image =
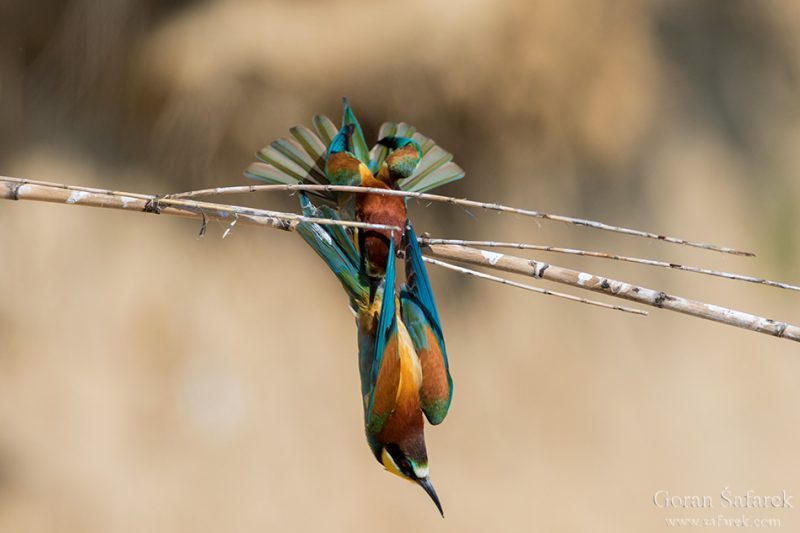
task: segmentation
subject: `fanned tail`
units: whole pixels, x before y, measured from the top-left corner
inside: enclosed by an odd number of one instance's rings
[[[453,156],[439,146],[430,138],[416,131],[414,127],[403,122],[398,123],[386,122],[380,127],[378,139],[401,137],[411,138],[419,144],[423,154],[422,158],[412,175],[398,182],[398,187],[402,190],[413,192],[424,192],[441,186],[464,177],[465,173],[458,165],[452,162]],[[370,153],[370,162],[369,166],[375,173],[380,168],[389,153],[390,148],[384,145],[376,144]]]
[[[312,120],[313,129],[300,125],[290,128],[291,137],[278,139],[257,153],[258,161],[251,164],[244,173],[246,177],[272,184],[329,184],[325,169],[328,147],[340,131],[330,119],[323,115],[315,115]],[[430,138],[416,131],[414,127],[406,123],[385,122],[381,127],[377,138],[394,137],[408,137],[418,142],[423,153],[421,161],[411,176],[396,183],[401,190],[416,192],[425,192],[462,178],[465,172],[452,161],[453,156],[439,146]],[[349,150],[374,173],[378,172],[389,151],[388,147],[377,144],[369,151],[362,129],[345,97],[342,126],[353,126]],[[336,202],[336,193],[324,192],[313,194],[330,202]]]

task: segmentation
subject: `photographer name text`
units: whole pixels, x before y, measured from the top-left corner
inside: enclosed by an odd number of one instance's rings
[[[657,507],[667,509],[706,509],[713,508],[744,509],[786,509],[794,507],[793,496],[785,489],[773,494],[760,494],[752,490],[741,492],[734,491],[725,486],[716,497],[711,495],[687,495],[673,494],[667,490],[657,490],[653,496],[653,502]]]

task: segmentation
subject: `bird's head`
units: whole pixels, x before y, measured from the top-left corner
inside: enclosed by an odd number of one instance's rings
[[[391,178],[395,181],[411,176],[422,158],[422,149],[418,142],[410,138],[404,137],[384,137],[378,141],[379,144],[385,146],[391,150],[385,161],[390,173]]]
[[[424,447],[421,449],[421,453],[410,450],[404,450],[398,444],[392,443],[382,446],[379,460],[388,471],[402,478],[417,484],[424,489],[433,501],[442,516],[444,516],[441,504],[434,488],[429,478],[428,469],[428,462]]]

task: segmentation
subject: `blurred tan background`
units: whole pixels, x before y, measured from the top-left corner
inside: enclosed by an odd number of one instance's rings
[[[448,517],[442,522],[422,491],[381,471],[362,437],[354,326],[337,281],[295,235],[238,226],[224,241],[218,224],[200,241],[196,222],[45,204],[1,202],[0,212],[0,532],[409,531],[669,531],[664,518],[738,516],[778,518],[786,532],[800,529],[800,510],[721,509],[719,491],[800,494],[800,349],[786,341],[653,309],[648,319],[592,308],[432,270],[457,388],[447,422],[428,431],[431,472]],[[159,194],[203,186],[239,184],[254,151],[320,111],[339,121],[341,95],[349,95],[370,139],[384,119],[409,121],[455,154],[468,177],[444,189],[447,193],[583,217],[754,250],[758,258],[743,259],[505,216],[413,204],[418,229],[440,236],[501,239],[614,251],[800,282],[800,180],[800,4],[792,0],[732,1],[296,1],[6,0],[0,4],[0,174]],[[797,294],[676,272],[539,254],[545,260],[796,323],[800,322]],[[652,502],[655,491],[715,497],[713,510],[659,510]],[[231,199],[237,202],[293,210],[296,199],[277,195]]]

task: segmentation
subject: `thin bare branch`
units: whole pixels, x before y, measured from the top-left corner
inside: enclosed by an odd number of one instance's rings
[[[628,228],[611,225],[596,221],[517,208],[494,203],[487,203],[427,193],[371,188],[356,186],[319,185],[309,184],[272,184],[270,185],[259,185],[220,187],[191,191],[169,195],[168,198],[191,198],[200,196],[237,194],[267,191],[298,191],[366,193],[390,196],[398,196],[494,211],[517,214],[523,216],[555,221],[607,231],[657,240],[725,253],[743,256],[755,256],[754,253],[708,243],[704,243]]]
[[[583,256],[628,262],[650,266],[672,269],[758,284],[800,292],[800,286],[769,280],[762,278],[684,265],[662,261],[618,255],[609,253],[523,243],[478,240],[445,239],[437,238],[419,237],[418,241],[422,244],[437,244],[507,248],[533,250]]]
[[[438,258],[487,267],[547,280],[617,297],[644,304],[722,323],[778,337],[800,342],[800,327],[739,311],[688,299],[663,292],[600,276],[561,267],[548,263],[456,245],[430,245],[426,247],[429,255]]]
[[[572,295],[520,283],[500,277],[487,274],[439,260],[428,257],[422,257],[425,262],[449,269],[464,274],[522,289],[542,294],[563,298],[568,300],[609,309],[616,310],[646,316],[649,314],[645,311],[633,308],[609,304]]]

